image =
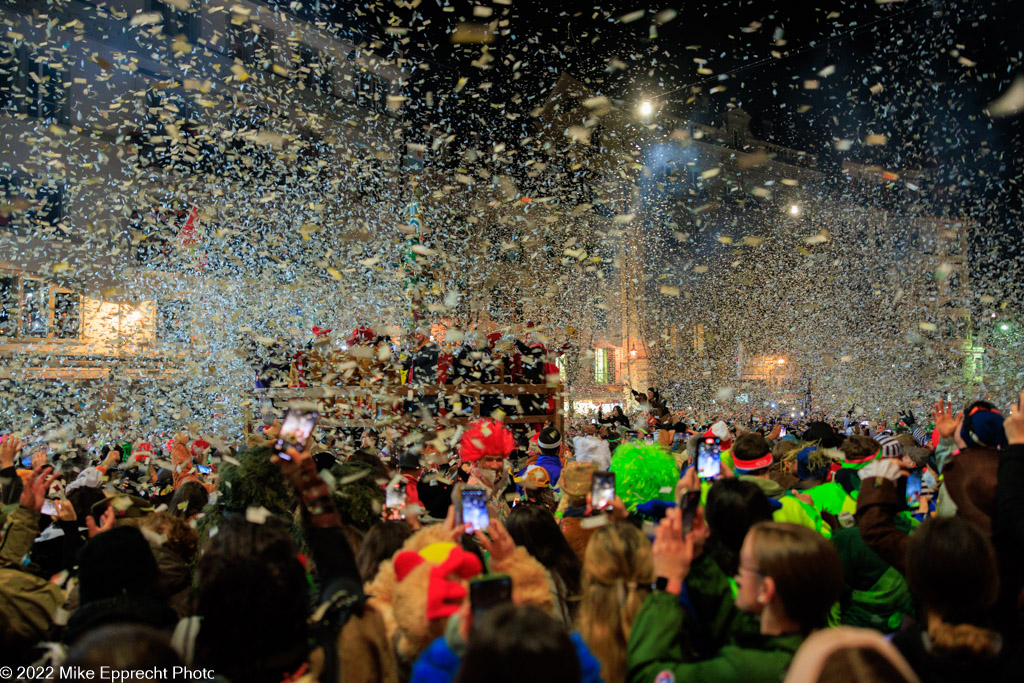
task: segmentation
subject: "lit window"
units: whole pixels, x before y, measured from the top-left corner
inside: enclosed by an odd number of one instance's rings
[[[594,353],[594,376],[595,382],[605,384],[609,382],[609,374],[608,370],[609,362],[607,349],[596,349]]]

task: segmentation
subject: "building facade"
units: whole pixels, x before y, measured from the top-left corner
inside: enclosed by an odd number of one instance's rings
[[[26,0],[5,3],[0,15],[6,30],[0,41],[0,354],[4,359],[1,380],[27,388],[67,381],[93,387],[109,380],[180,377],[184,359],[210,357],[208,312],[225,306],[218,295],[248,290],[267,277],[258,270],[268,243],[306,267],[324,273],[327,266],[292,245],[315,241],[320,254],[359,239],[367,230],[366,196],[397,181],[405,147],[394,136],[402,115],[404,76],[394,60],[380,59],[360,39],[314,19],[304,19],[259,2],[116,0],[99,4],[80,0],[45,5]],[[12,397],[4,409],[17,409]]]

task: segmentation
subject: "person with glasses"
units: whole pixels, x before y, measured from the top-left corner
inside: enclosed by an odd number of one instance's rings
[[[703,522],[698,511],[691,532],[684,534],[681,512],[670,509],[658,527],[652,549],[656,580],[632,627],[627,656],[628,681],[779,681],[805,638],[815,630],[826,626],[828,612],[840,595],[842,572],[839,556],[833,546],[817,532],[791,523],[758,522],[746,535],[739,555],[735,599],[723,572],[718,582],[701,582],[700,591],[718,585],[718,596],[691,594],[687,579],[692,564],[700,552]],[[707,638],[707,624],[731,609],[757,616],[760,624],[759,633],[738,635],[707,658],[699,659],[700,641]],[[718,610],[706,610],[717,598]],[[703,604],[706,609],[694,610],[693,604]]]

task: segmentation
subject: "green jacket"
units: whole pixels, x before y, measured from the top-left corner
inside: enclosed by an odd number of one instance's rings
[[[886,633],[894,632],[900,625],[904,614],[914,614],[914,603],[905,580],[899,572],[886,562],[863,541],[858,526],[838,530],[832,537],[831,541],[839,553],[843,569],[844,581],[839,603],[830,618],[830,625],[845,625],[870,628]]]
[[[662,672],[672,672],[677,683],[685,681],[703,681],[747,683],[758,681],[776,683],[781,680],[793,657],[805,638],[800,633],[774,637],[758,635],[740,637],[733,643],[722,647],[713,658],[700,661],[689,661],[684,653],[693,650],[693,645],[689,641],[694,625],[690,616],[675,596],[662,592],[655,592],[647,597],[634,622],[627,652],[627,680],[631,683],[651,683]]]
[[[738,609],[735,604],[736,591],[733,582],[709,555],[702,555],[694,560],[685,582],[688,597],[702,628],[705,638],[698,648],[706,654],[716,652],[735,638],[759,634],[760,622],[755,616]]]
[[[856,511],[856,503],[860,487],[853,486],[849,490],[837,481],[833,481],[805,490],[806,494],[810,495],[816,508],[830,513],[838,517],[843,512],[849,512],[852,516]],[[859,484],[859,477],[855,480]]]
[[[23,568],[23,559],[31,550],[38,533],[40,513],[23,507],[19,505],[4,518],[0,540],[0,567],[18,569]]]
[[[4,520],[0,545],[0,611],[5,617],[13,633],[27,640],[39,640],[48,634],[58,609],[64,602],[64,592],[56,585],[22,570],[22,560],[30,551],[38,532],[39,512],[18,506]]]
[[[777,483],[771,480],[753,476],[743,475],[739,479],[752,482],[758,485],[766,496],[776,500],[783,506],[773,513],[773,520],[777,522],[788,522],[808,527],[820,533],[826,538],[830,538],[832,533],[831,526],[823,520],[819,511],[812,505],[805,503],[794,497]]]

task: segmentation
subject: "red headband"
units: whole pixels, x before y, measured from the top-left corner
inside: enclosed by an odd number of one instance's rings
[[[758,458],[751,460],[742,460],[733,454],[735,468],[741,470],[753,470],[762,469],[770,466],[773,462],[772,454],[769,452]]]

